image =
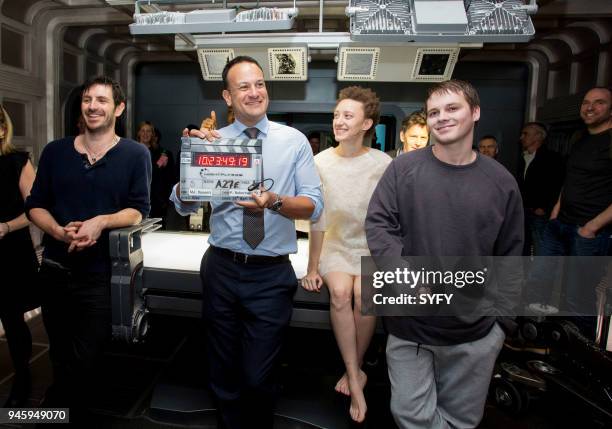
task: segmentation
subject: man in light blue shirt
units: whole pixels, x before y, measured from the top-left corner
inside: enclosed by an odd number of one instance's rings
[[[274,389],[271,377],[292,312],[292,300],[298,284],[287,254],[298,252],[294,219],[317,219],[323,208],[320,179],[317,174],[308,140],[297,130],[268,120],[266,114],[269,101],[262,69],[254,59],[242,55],[229,62],[223,72],[224,90],[222,95],[235,114],[235,122],[219,131],[193,130],[189,135],[206,139],[248,137],[262,139],[264,179],[273,179],[274,183],[267,191],[252,195],[253,200],[233,203],[212,203],[210,246],[202,260],[201,273],[203,288],[203,313],[208,327],[207,344],[210,369],[210,385],[219,405],[220,428],[271,428],[273,419]],[[179,213],[184,215],[195,212],[200,205],[181,201],[179,183],[170,196]],[[266,181],[267,188],[272,181]]]
[[[280,195],[282,203],[280,211],[264,210],[265,238],[254,250],[243,239],[243,209],[244,203],[227,203],[211,202],[213,210],[210,221],[211,231],[209,241],[211,245],[250,255],[261,255],[270,256],[285,255],[297,252],[295,228],[293,219],[318,218],[322,209],[320,181],[314,165],[312,153],[308,142],[304,135],[296,129],[270,121],[265,116],[253,126],[259,130],[258,138],[263,140],[264,178],[272,178],[275,182],[269,192],[262,193],[262,199],[266,198],[270,206],[276,199],[276,194]],[[293,198],[300,200],[309,199],[314,206],[311,216],[305,214],[293,218],[288,210]],[[244,137],[244,132],[248,127],[237,118],[234,123],[218,131],[218,136],[224,138],[237,138]],[[200,205],[180,201],[175,192],[170,196],[178,212],[183,215],[195,213]],[[310,201],[298,202],[307,205]],[[264,184],[268,186],[272,183],[268,181]]]

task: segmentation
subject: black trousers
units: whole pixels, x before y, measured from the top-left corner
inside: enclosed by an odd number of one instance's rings
[[[29,362],[32,352],[32,339],[30,331],[24,319],[24,310],[15,303],[15,307],[3,306],[0,309],[0,320],[4,328],[9,350],[15,372],[17,378],[21,376],[27,376],[29,373]]]
[[[49,338],[49,352],[53,370],[53,382],[47,391],[42,405],[48,407],[71,407],[71,421],[80,411],[88,406],[90,400],[98,385],[95,369],[96,360],[101,356],[104,346],[111,336],[110,275],[98,273],[77,273],[46,265],[43,260],[40,275],[44,292],[42,308],[43,321]]]
[[[210,386],[218,402],[220,427],[231,429],[244,428],[272,428],[275,393],[273,374],[281,348],[283,338],[291,318],[293,296],[297,287],[297,280],[293,268],[289,262],[271,265],[247,264],[236,262],[229,256],[209,249],[202,259],[201,276],[203,287],[203,312],[207,328],[207,347],[210,375]]]

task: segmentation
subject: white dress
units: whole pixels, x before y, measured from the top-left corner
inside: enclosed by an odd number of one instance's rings
[[[370,149],[365,153],[356,157],[340,157],[333,148],[329,148],[316,155],[314,159],[322,184],[324,203],[324,210],[319,220],[311,224],[311,231],[325,231],[324,240],[320,259],[319,272],[322,276],[330,272],[342,272],[354,275],[361,275],[361,256],[370,256],[365,235],[365,220],[369,201],[378,182],[392,159],[387,154],[375,149]]]

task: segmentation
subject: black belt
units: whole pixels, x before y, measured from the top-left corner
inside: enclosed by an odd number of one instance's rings
[[[290,262],[288,255],[271,256],[255,255],[250,255],[232,251],[228,249],[218,247],[210,245],[210,249],[215,253],[232,259],[233,262],[244,264],[255,264],[264,265],[281,264]]]

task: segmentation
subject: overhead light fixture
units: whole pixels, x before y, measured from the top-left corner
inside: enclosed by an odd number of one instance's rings
[[[260,8],[237,13],[232,9],[212,9],[184,12],[168,9],[168,5],[181,3],[185,9],[188,3],[169,0],[136,0],[135,23],[130,25],[130,31],[135,34],[175,33],[175,50],[180,51],[197,51],[204,80],[220,80],[223,66],[235,56],[248,55],[256,59],[262,66],[266,80],[295,81],[307,81],[309,50],[338,56],[337,79],[343,81],[415,82],[435,82],[451,78],[461,48],[480,48],[484,42],[527,42],[536,34],[529,16],[537,11],[535,0],[350,0],[346,13],[350,18],[349,32],[322,32],[322,8],[319,20],[320,32],[272,32],[268,30],[291,29],[298,12],[297,8]],[[146,13],[141,13],[140,7],[146,5]]]
[[[418,34],[434,34],[438,35],[459,34],[465,34],[468,26],[468,22],[463,0],[446,0],[442,1],[428,0],[414,0],[415,24],[415,32]]]
[[[339,81],[350,80],[375,80],[376,76],[380,53],[380,48],[376,47],[358,47],[340,46],[339,50],[338,61],[337,78]]]
[[[264,76],[267,81],[304,81],[308,79],[308,48],[305,44],[301,46],[276,46],[272,48],[266,45],[226,48],[228,47],[207,47],[197,49],[197,55],[204,81],[222,80],[222,72],[227,62],[238,56],[247,55],[255,59],[263,68]]]
[[[530,9],[525,7],[524,3],[520,0],[506,0],[502,1],[480,0],[472,0],[468,8],[467,13],[469,24],[471,34],[498,35],[508,34],[523,35],[532,35],[536,32],[527,13]]]
[[[385,43],[402,42],[441,43],[483,43],[488,42],[505,43],[528,42],[536,33],[529,16],[537,11],[536,0],[351,0],[345,12],[350,18],[350,30],[351,40],[359,42]]]
[[[353,40],[372,40],[372,36],[378,35],[391,36],[396,35],[401,36],[413,34],[412,12],[408,1],[402,0],[384,0],[382,1],[363,0],[351,2],[354,5],[347,7],[347,15],[351,17],[350,24],[350,30]]]
[[[298,14],[298,8],[270,8],[264,7],[246,11],[236,14],[235,9],[200,9],[187,12],[161,10],[160,6],[166,6],[173,3],[162,0],[137,0],[135,6],[134,23],[129,25],[131,34],[137,35],[150,34],[190,34],[240,32],[251,32],[277,30],[288,30],[292,28],[295,18]],[[141,9],[143,5],[148,5],[147,10],[154,9],[150,13]]]
[[[197,50],[199,63],[200,63],[203,79],[208,81],[217,80],[222,80],[222,72],[226,64],[234,58],[234,50],[230,48],[206,48]]]
[[[308,48],[305,46],[301,47],[290,47],[268,48],[268,61],[270,80],[292,81],[306,81],[308,78],[307,68]]]
[[[437,82],[450,79],[458,58],[460,47],[456,46],[426,46],[414,44],[397,44],[393,46],[385,45],[377,47],[367,46],[341,45],[338,54],[338,63],[337,80],[342,81],[365,81],[392,82]]]
[[[455,66],[458,59],[460,48],[418,48],[411,77],[413,81],[418,81],[437,82],[447,80],[451,78]]]

